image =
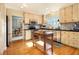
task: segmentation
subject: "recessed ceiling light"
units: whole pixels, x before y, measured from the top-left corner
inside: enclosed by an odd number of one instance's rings
[[[27,5],[25,4],[22,5],[25,7],[27,7]]]
[[[46,8],[47,11],[49,8]]]
[[[22,4],[21,8],[24,8],[28,6],[29,5],[23,4]]]
[[[23,6],[20,7],[23,8]]]

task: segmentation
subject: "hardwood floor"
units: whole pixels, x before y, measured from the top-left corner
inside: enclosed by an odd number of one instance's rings
[[[20,41],[15,41],[10,43],[10,45],[6,50],[5,52],[4,50],[4,55],[43,55],[43,52],[40,50],[34,47],[29,47],[25,44],[30,41],[18,40]],[[79,55],[79,49],[74,48],[64,45],[59,46],[61,47],[56,47],[56,44],[53,44],[53,51],[55,55]]]
[[[39,50],[39,49],[32,47],[27,47],[26,45],[27,41],[21,40],[19,41],[11,42],[9,47],[8,47],[6,51],[4,51],[4,55],[42,55],[43,54],[42,51]]]
[[[71,47],[66,45],[62,45],[56,46],[56,44],[53,45],[53,50],[55,54],[60,55],[79,55],[79,49]]]

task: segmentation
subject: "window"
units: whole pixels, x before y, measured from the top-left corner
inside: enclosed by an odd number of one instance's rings
[[[59,17],[57,16],[51,16],[53,17],[47,18],[47,25],[50,25],[54,28],[58,28],[60,25],[59,21],[58,23]]]

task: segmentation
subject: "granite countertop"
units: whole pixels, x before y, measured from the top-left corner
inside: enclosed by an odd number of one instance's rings
[[[53,29],[45,28],[42,28],[38,29],[35,30],[48,30],[59,31],[68,31],[79,32],[79,30],[75,30],[63,29]],[[33,30],[31,29],[23,29],[26,30]]]

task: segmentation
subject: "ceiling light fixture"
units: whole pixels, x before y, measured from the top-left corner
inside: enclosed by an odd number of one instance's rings
[[[21,8],[24,8],[28,6],[29,5],[23,4],[22,4]]]
[[[46,8],[47,11],[49,8]]]
[[[27,7],[27,5],[25,4],[22,5],[25,7]]]
[[[23,6],[20,7],[23,8]]]

